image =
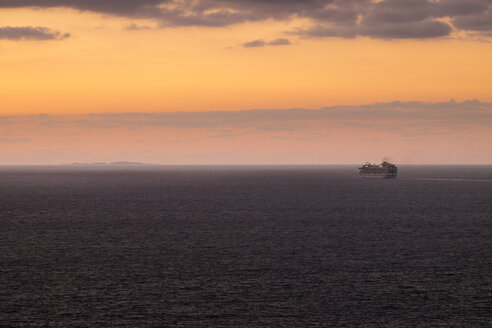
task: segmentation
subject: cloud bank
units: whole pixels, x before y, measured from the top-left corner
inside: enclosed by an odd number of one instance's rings
[[[18,8],[23,7],[44,8],[61,7],[138,19],[153,19],[164,27],[197,26],[220,27],[246,22],[272,20],[288,20],[296,17],[308,19],[311,23],[311,27],[292,32],[305,37],[328,37],[351,38],[359,36],[384,39],[424,39],[450,36],[454,31],[467,32],[487,36],[492,32],[492,2],[488,0],[385,0],[381,1],[369,0],[286,0],[270,1],[248,0],[127,0],[120,1],[112,0],[101,1],[88,0],[0,0],[0,8]]]
[[[65,33],[63,34],[57,31],[54,31],[48,28],[44,27],[29,27],[31,26],[15,27],[8,26],[4,27],[0,27],[0,39],[15,40],[13,41],[24,40],[61,40],[70,37],[70,33]]]
[[[477,100],[470,100],[462,102],[452,101],[446,102],[432,103],[416,102],[399,102],[379,103],[357,106],[332,106],[319,109],[305,109],[299,108],[280,110],[268,109],[229,111],[183,112],[147,113],[117,113],[74,115],[49,115],[45,114],[22,116],[0,116],[0,127],[20,124],[44,127],[74,126],[78,128],[97,129],[106,129],[117,128],[134,129],[152,127],[160,127],[181,129],[206,128],[247,128],[260,130],[266,127],[273,130],[281,130],[290,131],[295,126],[305,126],[314,125],[330,126],[339,124],[360,126],[364,125],[383,126],[397,122],[402,122],[407,125],[414,126],[428,124],[441,127],[479,125],[492,127],[492,103],[484,103]]]
[[[359,106],[334,106],[313,110],[300,108],[281,110],[268,109],[231,111],[144,113],[119,113],[70,115],[58,115],[0,116],[0,164],[52,164],[76,162],[109,162],[123,160],[168,164],[333,164],[375,162],[388,155],[398,163],[458,163],[483,164],[492,163],[492,153],[487,151],[492,143],[492,104],[475,101],[438,103],[406,102],[381,103]]]

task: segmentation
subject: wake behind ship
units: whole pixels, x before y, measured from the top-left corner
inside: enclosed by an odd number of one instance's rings
[[[381,179],[388,178],[396,178],[397,174],[397,166],[386,161],[385,161],[378,165],[367,163],[363,165],[363,166],[359,168],[360,172],[360,176],[364,178],[377,178]]]

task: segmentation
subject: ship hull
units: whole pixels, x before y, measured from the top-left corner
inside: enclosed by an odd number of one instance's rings
[[[360,173],[360,176],[364,178],[375,179],[381,179],[396,178],[396,175],[392,175],[375,173]]]

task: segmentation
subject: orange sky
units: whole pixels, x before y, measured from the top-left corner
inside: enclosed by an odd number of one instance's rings
[[[122,113],[230,111],[253,109],[319,108],[338,105],[360,105],[395,101],[446,102],[453,98],[459,103],[469,99],[478,99],[484,103],[492,103],[492,43],[487,38],[456,31],[447,37],[415,39],[392,39],[358,36],[354,38],[307,38],[292,32],[314,24],[310,19],[295,17],[244,22],[222,27],[159,27],[160,21],[64,8],[0,8],[0,116],[48,114],[61,115],[96,113]],[[70,127],[55,127],[51,130],[20,121],[10,126],[0,125],[0,164],[34,164],[85,161],[139,160],[166,163],[355,163],[369,157],[372,161],[386,155],[408,163],[492,163],[492,157],[473,149],[492,145],[490,126],[467,123],[466,128],[446,135],[427,133],[417,142],[384,128],[359,128],[311,126],[310,131],[301,130],[263,135],[258,132],[227,138],[209,138],[208,132],[190,126],[185,129],[154,128],[144,132],[133,132],[125,128],[113,130],[107,139],[102,128],[81,132],[81,126],[71,126],[74,133],[88,133],[84,138],[73,139],[73,145],[64,136]],[[14,40],[1,37],[1,27],[43,27],[71,35],[53,40]],[[243,47],[246,42],[263,39],[266,43],[281,38],[289,39],[290,45]],[[306,135],[325,134],[318,139],[310,137],[308,143],[298,139]],[[369,135],[372,141],[367,145],[355,134]],[[464,149],[451,156],[448,151],[457,147]],[[145,28],[138,30],[128,30],[132,23]],[[381,146],[389,147],[388,153],[377,151]],[[442,154],[434,154],[434,146],[438,146]],[[211,153],[230,154],[213,157]],[[238,126],[228,127],[238,133]],[[439,128],[452,129],[444,124]],[[274,148],[280,154],[272,155]],[[125,144],[117,143],[125,138]],[[385,141],[390,135],[392,142]]]

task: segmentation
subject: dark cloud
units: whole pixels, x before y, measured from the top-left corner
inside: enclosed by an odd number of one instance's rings
[[[0,27],[0,39],[15,40],[59,40],[70,37],[70,34],[68,33],[63,34],[57,31],[54,31],[48,28],[44,27],[29,27],[31,26],[15,27],[8,26],[4,27]]]
[[[419,22],[410,22],[395,24],[388,23],[382,24],[367,24],[364,29],[361,29],[357,34],[375,38],[392,39],[420,39],[441,37],[449,35],[452,29],[448,24],[437,21],[426,20]]]
[[[490,7],[490,1],[486,0],[446,0],[444,1],[440,1],[434,4],[438,12],[445,16],[459,16],[480,14],[486,12]]]
[[[128,16],[144,15],[146,10],[156,10],[158,5],[168,2],[163,0],[41,0],[0,0],[0,7],[7,8],[32,7],[39,8],[46,8],[61,7],[72,8],[84,11],[88,11],[104,13],[117,15]]]
[[[487,35],[492,31],[492,2],[488,0],[386,0],[382,1],[364,0],[192,0],[57,0],[0,0],[0,8],[29,7],[45,8],[50,7],[66,7],[81,10],[121,16],[137,19],[139,18],[155,20],[161,27],[196,26],[221,27],[250,21],[283,20],[299,17],[308,19],[314,27],[296,32],[300,35],[310,37],[336,37],[349,38],[360,36],[389,39],[408,38],[431,38],[447,36],[455,29],[459,31],[470,31]]]
[[[464,30],[485,32],[486,35],[490,35],[492,32],[492,7],[489,7],[488,10],[476,13],[454,17],[453,21],[453,25],[457,28]]]
[[[373,5],[367,13],[363,17],[362,22],[381,23],[390,23],[394,24],[418,22],[424,21],[432,17],[434,12],[433,7],[433,3],[426,0],[388,0],[380,2]]]
[[[344,14],[348,17],[345,21],[337,22],[330,16],[325,19],[318,17],[317,23],[314,27],[298,31],[294,33],[306,37],[331,37],[352,38],[358,36],[365,36],[373,38],[392,39],[418,39],[435,38],[449,36],[454,29],[465,31],[481,31],[488,32],[492,31],[492,19],[489,15],[492,9],[492,3],[487,0],[442,0],[438,1],[424,0],[385,0],[385,1],[365,3],[361,1],[358,6],[353,7],[357,14],[357,19],[347,19],[351,16]],[[332,9],[332,16],[339,17],[336,10]],[[450,18],[450,23],[445,18]]]

